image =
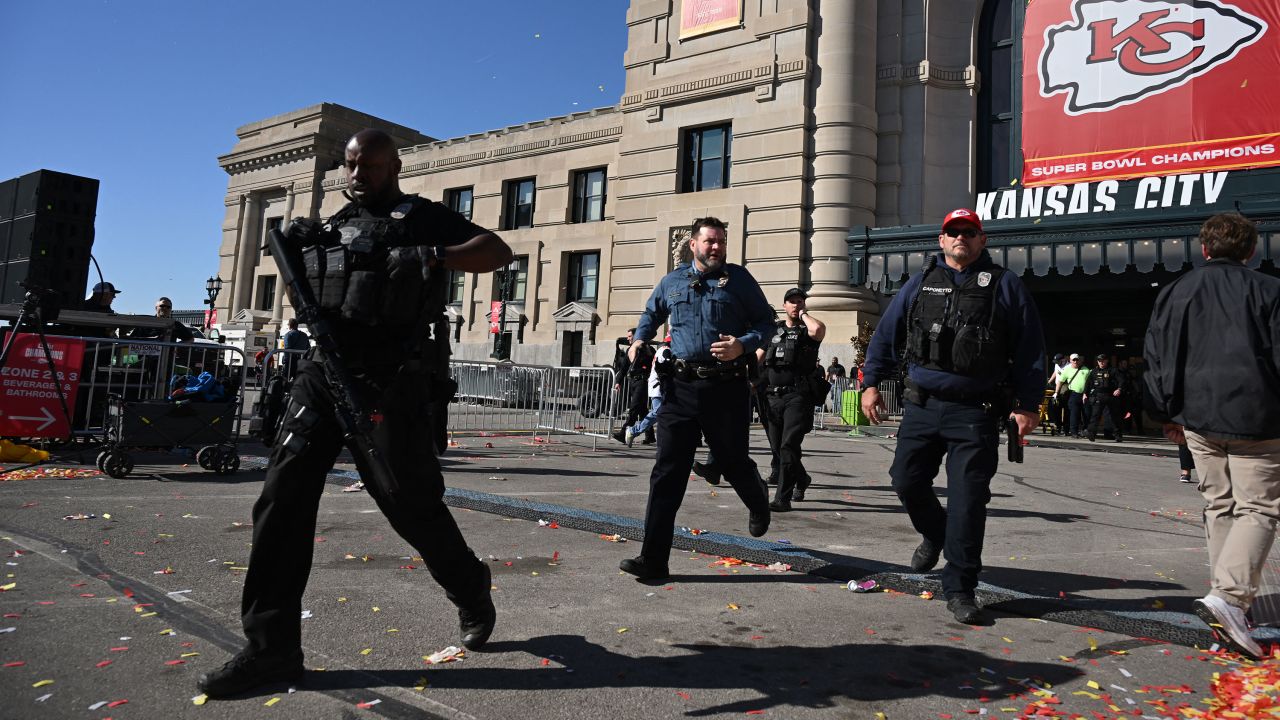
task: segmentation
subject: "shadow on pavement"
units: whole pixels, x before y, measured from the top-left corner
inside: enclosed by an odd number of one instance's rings
[[[817,709],[837,707],[839,701],[882,702],[939,695],[974,702],[1026,692],[1029,687],[1010,678],[1026,678],[1023,682],[1056,685],[1084,675],[1079,669],[1061,664],[1013,661],[954,646],[871,643],[824,646],[748,646],[744,644],[672,644],[686,655],[654,655],[634,657],[617,653],[575,635],[550,635],[521,641],[491,642],[484,654],[521,653],[551,661],[548,666],[525,669],[468,667],[465,663],[429,671],[432,689],[516,690],[633,688],[646,690],[668,688],[674,693],[689,693],[691,702],[698,703],[697,691],[742,690],[763,696],[686,711],[688,717],[765,710],[787,706]],[[306,674],[307,689],[326,691],[414,686],[427,670],[421,669],[373,671],[330,671]]]

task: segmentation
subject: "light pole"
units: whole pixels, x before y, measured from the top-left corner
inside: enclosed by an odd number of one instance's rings
[[[220,276],[210,277],[206,282],[206,291],[209,298],[203,302],[209,307],[205,314],[205,325],[204,329],[207,334],[210,329],[216,299],[222,289],[223,283]]]
[[[507,307],[512,297],[519,267],[519,260],[514,260],[503,270],[500,282],[500,299],[498,326],[494,341],[494,347],[490,357],[500,361],[506,361],[510,359],[511,346],[505,340],[505,331]]]

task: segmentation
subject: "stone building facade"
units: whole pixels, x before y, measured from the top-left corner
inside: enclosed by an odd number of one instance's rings
[[[1025,4],[1020,0],[632,0],[626,14],[625,89],[617,105],[444,140],[338,105],[322,104],[241,126],[235,147],[219,159],[229,176],[219,273],[228,286],[218,300],[220,320],[275,331],[289,314],[273,262],[259,250],[267,228],[300,215],[327,216],[343,205],[342,143],[360,127],[382,127],[401,146],[402,189],[467,210],[475,223],[495,230],[512,246],[521,263],[504,324],[513,336],[513,360],[537,364],[602,364],[611,360],[615,339],[634,325],[655,282],[674,266],[673,248],[694,218],[711,214],[729,222],[729,260],[747,266],[779,309],[785,289],[797,285],[811,290],[810,308],[830,326],[822,360],[848,355],[860,321],[875,322],[886,296],[867,268],[885,268],[870,239],[877,228],[917,226],[922,249],[947,210],[975,203],[975,195],[1012,184],[1017,144],[1016,30]],[[490,306],[499,297],[498,276],[458,275],[450,288],[458,357],[481,360],[490,354]],[[693,2],[692,11],[723,14],[715,23],[691,28],[681,13]]]

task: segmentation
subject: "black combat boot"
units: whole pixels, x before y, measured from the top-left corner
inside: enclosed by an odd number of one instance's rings
[[[197,685],[199,690],[211,698],[222,698],[237,695],[260,686],[280,682],[294,682],[301,679],[304,671],[301,650],[283,657],[259,655],[252,655],[246,650],[238,654],[219,669],[205,674],[199,678]]]
[[[659,565],[655,562],[647,560],[643,555],[627,559],[620,562],[619,567],[622,571],[633,575],[642,580],[650,580],[663,579],[669,577],[669,570],[666,564]]]
[[[483,575],[483,590],[481,599],[466,607],[459,607],[460,635],[463,646],[468,650],[478,650],[488,641],[496,622],[496,610],[491,597],[491,571],[487,564],[482,563]]]

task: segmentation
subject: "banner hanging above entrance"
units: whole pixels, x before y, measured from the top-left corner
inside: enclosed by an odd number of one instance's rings
[[[682,0],[681,6],[679,39],[683,40],[728,28],[740,26],[742,19],[742,0]]]
[[[1280,165],[1280,4],[1272,0],[1038,0],[1027,5],[1023,37],[1022,131],[1024,163],[1022,184],[1033,186]]]

